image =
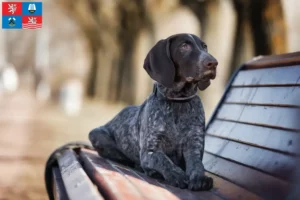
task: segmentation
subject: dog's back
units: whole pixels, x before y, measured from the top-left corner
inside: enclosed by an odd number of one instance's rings
[[[125,155],[127,157],[132,161],[137,164],[139,163],[139,152],[140,150],[139,145],[140,135],[139,137],[140,125],[140,115],[145,107],[145,103],[141,104],[143,105],[137,106],[128,106],[126,107],[110,121],[105,125],[112,137],[115,141],[117,146]]]

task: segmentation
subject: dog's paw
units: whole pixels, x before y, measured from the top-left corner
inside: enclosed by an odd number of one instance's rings
[[[210,190],[213,186],[213,179],[204,175],[202,174],[204,173],[192,173],[190,177],[189,178],[189,182],[188,189],[191,190]]]
[[[167,183],[173,186],[178,187],[182,189],[184,189],[188,187],[188,176],[186,176],[186,175],[181,169],[179,170],[175,170],[170,173],[169,173],[168,177],[165,178]]]
[[[150,177],[160,180],[164,180],[163,176],[158,172],[154,170],[144,170],[145,174]]]

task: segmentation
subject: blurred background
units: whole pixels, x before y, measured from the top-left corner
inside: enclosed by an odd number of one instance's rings
[[[294,0],[50,0],[43,0],[43,28],[38,30],[0,30],[0,37],[0,199],[46,199],[43,176],[45,163],[51,151],[67,142],[77,140],[88,141],[87,135],[91,129],[108,121],[125,106],[131,104],[141,104],[151,92],[153,83],[143,68],[143,62],[147,53],[156,42],[173,34],[185,32],[199,35],[208,45],[208,50],[219,62],[217,77],[206,91],[200,93],[205,107],[207,121],[222,94],[225,86],[235,69],[243,63],[259,55],[278,54],[300,50],[300,0]]]

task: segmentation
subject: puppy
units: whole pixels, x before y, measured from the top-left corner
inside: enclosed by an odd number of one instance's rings
[[[144,68],[152,79],[156,80],[153,93],[139,106],[130,106],[125,108],[114,118],[105,125],[92,130],[89,134],[89,138],[92,144],[101,156],[130,166],[140,166],[147,175],[152,176],[159,174],[163,177],[168,184],[182,188],[188,188],[191,190],[208,190],[212,188],[213,182],[211,178],[205,176],[202,160],[204,149],[205,125],[205,117],[203,107],[197,91],[206,89],[210,84],[210,80],[216,78],[216,68],[218,64],[217,60],[208,53],[207,45],[196,36],[191,34],[177,34],[158,42],[149,52],[144,62]]]

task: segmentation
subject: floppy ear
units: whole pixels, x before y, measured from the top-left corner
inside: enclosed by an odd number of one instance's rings
[[[144,61],[144,68],[152,79],[153,79],[164,86],[170,88],[172,87],[174,82],[175,76],[175,69],[173,61],[171,60],[170,51],[170,39],[172,38],[168,38],[164,40],[160,40],[149,52],[146,57]]]
[[[204,90],[209,86],[210,86],[211,82],[209,81],[205,81],[207,82],[198,82],[198,84],[197,85],[199,90],[203,91]]]

